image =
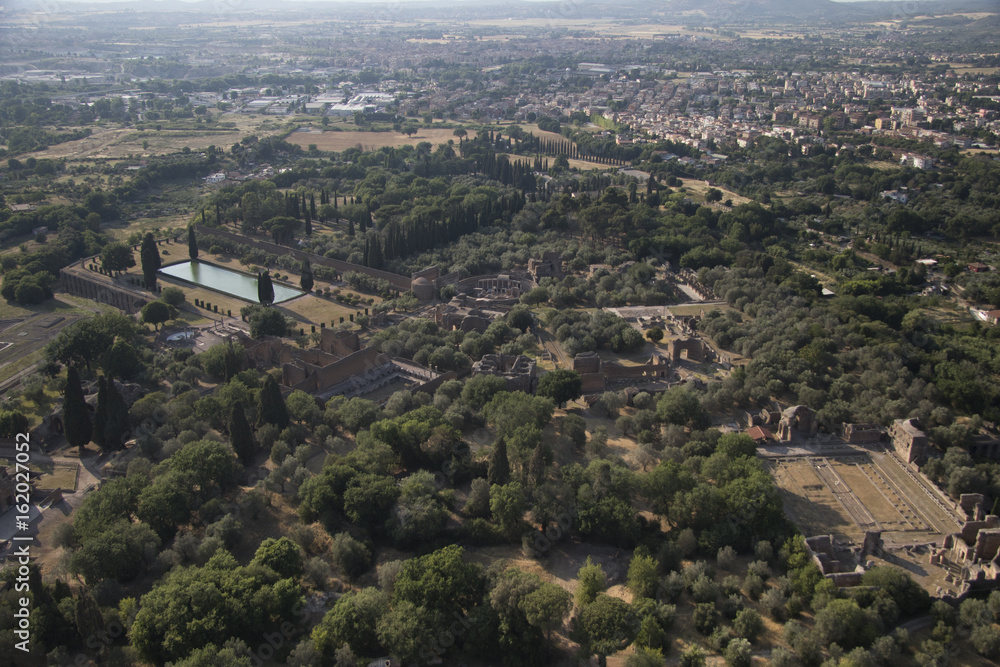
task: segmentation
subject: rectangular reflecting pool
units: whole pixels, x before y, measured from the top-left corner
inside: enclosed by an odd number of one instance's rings
[[[169,277],[229,295],[253,303],[258,303],[258,279],[254,276],[197,260],[192,260],[171,265],[160,269],[159,273]],[[274,286],[275,304],[301,296],[304,292],[281,285],[275,282]]]

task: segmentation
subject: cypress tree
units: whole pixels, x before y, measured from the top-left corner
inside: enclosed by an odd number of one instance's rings
[[[144,279],[144,284],[147,289],[153,290],[156,286],[157,272],[161,266],[162,262],[159,251],[154,238],[151,232],[147,232],[143,239],[140,252],[141,267]]]
[[[261,390],[259,399],[257,425],[261,426],[265,424],[274,424],[283,430],[290,424],[290,418],[279,387],[273,376],[268,376]]]
[[[237,402],[233,405],[229,422],[229,431],[230,443],[233,449],[245,465],[249,464],[257,450],[257,445],[254,435],[241,404]]]
[[[103,448],[107,451],[115,451],[123,449],[129,430],[128,408],[123,398],[115,386],[113,380],[106,379],[107,394],[106,422],[104,426],[104,443]]]
[[[508,483],[510,479],[510,465],[505,440],[501,436],[496,442],[489,461],[488,470],[488,480],[491,486],[495,484],[504,485]]]
[[[188,239],[189,255],[192,260],[197,259],[198,255],[198,249],[196,237],[194,227],[192,226],[188,228]]]
[[[543,451],[541,442],[536,446],[532,454],[529,464],[529,476],[532,483],[537,486],[543,483],[545,478],[546,465],[545,456]]]
[[[355,232],[354,223],[353,219],[348,219],[348,231],[347,229],[348,236],[353,238],[355,236]]]
[[[258,277],[258,298],[260,303],[265,306],[273,305],[274,301],[274,290],[272,281],[268,270],[266,270],[262,275]]]
[[[242,362],[241,358],[237,354],[231,339],[227,343],[224,355],[225,377],[226,383],[236,375],[241,370]]]
[[[311,236],[313,231],[312,224],[312,217],[308,209],[305,214],[305,232],[306,236]]]
[[[101,611],[88,588],[82,587],[77,597],[77,602],[75,612],[75,625],[81,637],[94,637],[104,630],[105,624]]]
[[[97,407],[94,420],[93,433],[93,440],[102,450],[106,449],[105,431],[107,422],[107,409],[108,405],[107,392],[107,384],[104,375],[98,377],[98,392]]]
[[[316,218],[316,209],[315,194],[310,192],[309,209],[312,218]]]
[[[314,279],[313,274],[309,260],[307,258],[302,260],[300,284],[303,290],[307,292],[311,291],[314,285]]]
[[[84,397],[78,372],[74,365],[67,368],[67,377],[63,405],[62,416],[65,436],[69,445],[78,447],[82,455],[86,444],[91,441],[93,430],[89,410]]]

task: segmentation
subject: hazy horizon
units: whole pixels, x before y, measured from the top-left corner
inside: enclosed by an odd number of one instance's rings
[[[437,2],[461,2],[471,4],[475,3],[486,4],[498,4],[498,0],[269,0],[275,4],[304,3],[324,3],[335,4],[339,3],[370,4],[382,5],[400,3],[418,3],[431,4]],[[941,2],[958,2],[962,0],[829,0],[840,3],[867,2],[905,3],[916,2],[922,3]],[[61,0],[70,3],[112,3],[121,4],[140,0]],[[210,0],[150,0],[154,3],[172,1],[190,4],[198,4]],[[525,2],[548,3],[556,3],[562,0],[518,0]],[[32,1],[27,4],[34,4]]]

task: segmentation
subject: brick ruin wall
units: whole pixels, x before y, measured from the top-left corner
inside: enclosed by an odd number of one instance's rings
[[[69,270],[68,267],[60,270],[60,280],[64,288],[69,294],[86,298],[101,303],[111,305],[129,314],[137,313],[147,303],[148,299],[106,281],[98,275],[93,276]]]

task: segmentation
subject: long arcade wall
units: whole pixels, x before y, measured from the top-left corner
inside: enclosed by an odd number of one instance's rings
[[[81,271],[73,271],[67,267],[60,270],[60,281],[65,290],[70,294],[113,306],[129,314],[137,313],[149,300],[111,283],[98,274],[90,275]]]

